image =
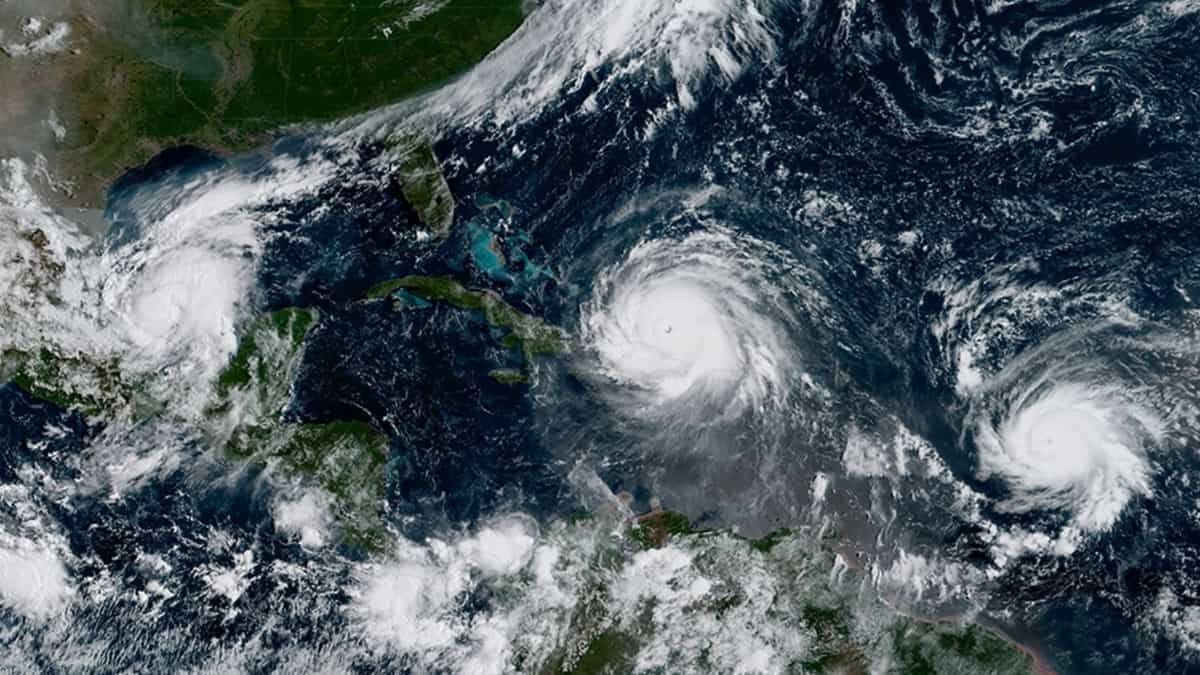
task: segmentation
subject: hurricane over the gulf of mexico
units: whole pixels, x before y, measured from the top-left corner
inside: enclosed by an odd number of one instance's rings
[[[919,4],[838,0],[584,0],[309,3],[216,3],[204,21],[158,0],[109,0],[134,12],[80,14],[59,56],[12,49],[58,35],[41,2],[0,2],[0,81],[54,83],[17,99],[32,106],[59,87],[89,110],[44,107],[30,113],[50,154],[0,147],[0,673],[64,670],[507,673],[1200,673],[1200,249],[1196,243],[1200,160],[1200,83],[1200,2],[977,0]],[[219,148],[172,148],[112,184],[86,162],[63,174],[63,157],[188,142]],[[77,214],[63,189],[78,176],[108,198],[104,213]]]

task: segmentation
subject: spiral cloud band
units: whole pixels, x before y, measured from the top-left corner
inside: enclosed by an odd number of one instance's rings
[[[780,255],[772,247],[717,227],[681,237],[643,241],[632,249],[624,261],[602,272],[595,284],[593,296],[584,308],[580,333],[598,356],[602,373],[628,387],[633,405],[641,411],[703,410],[718,417],[731,416],[773,404],[784,395],[785,384],[797,356],[787,334],[791,316],[778,299],[783,291],[766,272]]]
[[[979,471],[982,477],[996,476],[1005,482],[1010,495],[998,505],[1001,510],[1018,513],[1042,510],[1069,513],[1072,526],[1083,532],[1101,532],[1112,527],[1129,501],[1137,495],[1149,495],[1152,490],[1152,467],[1147,453],[1163,440],[1165,423],[1132,387],[1121,387],[1100,364],[1080,355],[1074,366],[1051,366],[1032,378],[1013,378],[1011,387],[989,413],[976,422],[975,439],[980,452]]]

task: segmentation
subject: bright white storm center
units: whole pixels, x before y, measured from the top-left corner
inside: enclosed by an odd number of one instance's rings
[[[646,240],[633,247],[623,261],[601,272],[582,316],[581,334],[599,359],[601,372],[622,385],[631,406],[641,413],[702,414],[717,419],[777,404],[785,394],[787,381],[795,370],[799,355],[788,334],[793,318],[780,299],[787,291],[769,274],[780,254],[761,242],[720,229],[695,232],[684,237]]]

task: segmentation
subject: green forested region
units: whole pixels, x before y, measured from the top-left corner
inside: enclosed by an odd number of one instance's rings
[[[519,0],[450,0],[442,2],[371,0],[347,2],[320,0],[126,0],[101,13],[78,19],[76,32],[85,38],[84,53],[70,62],[74,118],[64,157],[83,202],[97,202],[110,181],[124,169],[139,164],[161,148],[188,143],[216,149],[242,149],[263,141],[266,133],[292,123],[333,119],[401,99],[449,79],[477,62],[517,28],[523,16]]]

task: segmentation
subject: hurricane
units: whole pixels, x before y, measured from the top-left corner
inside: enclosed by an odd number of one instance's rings
[[[999,544],[1004,556],[1045,550],[1060,555],[1072,555],[1088,538],[1112,529],[1136,498],[1151,498],[1164,477],[1156,475],[1174,454],[1170,436],[1195,434],[1178,406],[1190,407],[1188,392],[1175,380],[1182,372],[1164,368],[1163,338],[1151,339],[1138,334],[1153,329],[1134,325],[1102,324],[1086,330],[1068,331],[1013,359],[975,394],[967,433],[978,450],[977,475],[980,480],[998,480],[1004,490],[994,506],[999,514],[1048,514],[1060,524],[1036,536],[1021,522]],[[1176,337],[1174,341],[1187,353],[1188,338]],[[1190,371],[1186,356],[1180,367]]]
[[[699,421],[714,415],[719,418],[778,407],[800,363],[796,345],[789,341],[790,310],[782,301],[782,289],[771,286],[770,247],[722,228],[692,233],[677,239],[661,239],[639,242],[621,262],[598,275],[593,296],[584,309],[580,332],[585,343],[595,350],[604,373],[626,389],[636,412],[694,415]]]
[[[981,422],[976,438],[981,447],[980,473],[984,478],[994,474],[1005,481],[1013,494],[1001,504],[1005,510],[1020,512],[1039,508],[1067,510],[1082,529],[1090,530],[1104,529],[1111,525],[1132,496],[1149,494],[1147,446],[1162,439],[1162,423],[1154,413],[1127,399],[1120,390],[1104,385],[1092,387],[1085,383],[1056,383],[1044,378],[1017,395],[1003,421],[996,427]]]
[[[1200,673],[1200,97],[1200,19],[1197,0],[897,3],[850,0],[547,0],[315,3],[109,1],[0,2],[0,83],[16,93],[0,117],[0,351],[0,672],[91,671],[496,673]]]
[[[767,533],[788,514],[809,509],[813,471],[824,464],[817,451],[833,438],[826,430],[837,428],[837,350],[828,346],[847,331],[845,315],[829,295],[825,267],[789,237],[787,214],[761,207],[751,194],[712,185],[649,190],[631,195],[618,210],[578,226],[561,244],[572,264],[563,270],[562,322],[569,327],[574,347],[564,369],[550,367],[537,371],[541,385],[534,410],[540,442],[556,451],[560,462],[595,462],[608,469],[600,474],[613,485],[706,517],[712,525],[735,524],[747,533]]]

